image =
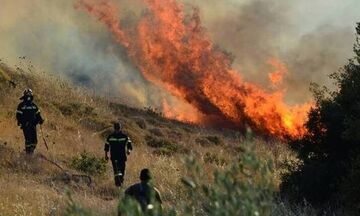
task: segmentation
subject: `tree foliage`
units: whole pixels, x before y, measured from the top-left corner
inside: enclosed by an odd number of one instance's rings
[[[312,203],[319,204],[330,201],[346,199],[348,195],[343,190],[343,185],[347,182],[349,177],[354,177],[354,167],[359,167],[359,160],[355,157],[360,151],[360,23],[358,23],[356,28],[357,36],[354,47],[355,57],[349,60],[348,64],[338,71],[330,76],[335,82],[337,89],[334,91],[330,91],[325,88],[321,88],[316,85],[312,85],[316,103],[316,106],[310,111],[308,121],[306,124],[309,134],[300,140],[295,141],[290,145],[298,152],[303,164],[287,176],[286,175],[281,189],[289,194],[294,198],[301,199],[305,198]],[[341,196],[334,197],[340,192]],[[356,187],[360,189],[357,185],[350,185]],[[353,195],[359,197],[358,193]]]

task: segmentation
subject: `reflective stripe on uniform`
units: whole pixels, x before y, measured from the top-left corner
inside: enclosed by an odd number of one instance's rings
[[[20,110],[33,110],[38,108],[34,106],[24,106],[20,108],[22,109]]]
[[[122,176],[123,174],[121,172],[114,175],[115,176]]]
[[[19,110],[16,110],[16,113],[21,114],[23,114],[23,112]]]
[[[124,141],[127,139],[125,138],[118,138],[120,139],[114,138],[110,138],[109,141],[118,141],[116,142]]]

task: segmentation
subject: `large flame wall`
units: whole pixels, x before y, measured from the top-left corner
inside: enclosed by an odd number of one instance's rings
[[[84,10],[95,17],[107,27],[119,44],[126,48],[130,57],[146,79],[165,89],[173,95],[188,103],[197,110],[190,113],[185,110],[178,110],[174,107],[169,107],[166,101],[162,101],[165,115],[169,117],[173,117],[186,121],[237,128],[242,130],[249,126],[258,133],[284,138],[295,138],[303,135],[306,131],[303,125],[306,120],[307,113],[311,104],[306,104],[295,106],[288,106],[284,101],[284,90],[275,88],[282,81],[282,77],[286,72],[286,67],[275,59],[270,59],[268,63],[278,69],[268,76],[274,87],[273,90],[267,90],[255,84],[244,81],[238,72],[231,67],[231,58],[224,52],[214,46],[201,24],[198,10],[195,9],[191,16],[184,15],[184,6],[175,0],[142,0],[147,8],[135,28],[125,28],[121,26],[118,7],[109,0],[79,0],[77,7]]]

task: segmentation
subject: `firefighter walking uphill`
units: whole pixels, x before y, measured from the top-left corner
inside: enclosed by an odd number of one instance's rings
[[[121,187],[123,183],[125,175],[125,166],[126,168],[127,155],[129,155],[133,148],[132,143],[130,139],[127,135],[122,132],[122,128],[121,124],[117,122],[118,123],[114,123],[114,132],[107,137],[104,149],[105,151],[105,159],[108,160],[109,158],[108,153],[110,150],[110,158],[112,163],[114,175],[115,184],[117,187]]]
[[[25,140],[25,148],[26,154],[33,154],[37,144],[37,133],[36,126],[39,124],[43,124],[44,120],[41,116],[40,111],[37,105],[33,101],[33,93],[31,89],[27,89],[23,91],[23,96],[19,99],[23,101],[17,106],[16,115],[17,123],[23,131],[24,136]]]

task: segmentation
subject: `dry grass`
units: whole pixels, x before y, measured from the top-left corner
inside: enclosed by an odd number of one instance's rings
[[[203,163],[205,173],[211,173],[216,169],[222,169],[226,162],[231,160],[241,153],[241,146],[246,145],[244,141],[232,132],[227,131],[221,132],[168,120],[148,110],[134,109],[87,94],[82,89],[75,87],[63,78],[43,72],[28,66],[26,70],[19,69],[13,70],[0,63],[1,74],[7,74],[0,81],[0,158],[0,215],[61,215],[67,200],[65,193],[68,190],[72,191],[74,200],[93,211],[99,215],[115,215],[117,200],[119,193],[114,187],[112,170],[109,162],[107,171],[103,176],[93,177],[95,182],[94,188],[85,185],[67,184],[56,179],[64,172],[45,161],[34,159],[29,162],[22,153],[24,147],[22,133],[16,125],[14,113],[23,89],[27,87],[32,88],[35,94],[35,100],[41,109],[46,121],[43,127],[45,137],[49,144],[50,150],[46,151],[40,136],[37,152],[55,161],[68,170],[76,172],[68,166],[71,158],[85,150],[100,157],[103,157],[103,148],[104,138],[111,130],[111,121],[119,119],[124,123],[125,130],[134,142],[134,150],[128,159],[125,183],[125,187],[138,181],[138,174],[142,168],[147,167],[151,169],[155,177],[156,184],[161,192],[166,206],[174,206],[186,198],[180,179],[186,172],[182,158],[191,153]],[[276,144],[264,145],[263,141],[255,140],[255,148],[258,155],[269,156],[274,159],[277,172],[276,181],[279,182],[279,177],[282,171],[282,162],[293,158],[285,146]],[[176,143],[176,150],[170,154],[159,154],[145,141],[148,136],[162,139],[166,143]],[[16,89],[8,83],[9,78],[17,84]],[[213,157],[218,159],[204,159],[207,157]]]

